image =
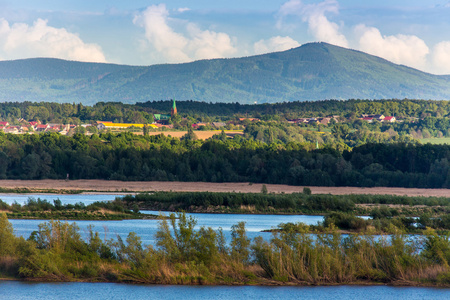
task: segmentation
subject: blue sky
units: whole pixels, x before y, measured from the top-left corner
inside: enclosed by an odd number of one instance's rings
[[[321,1],[303,0],[229,0],[225,1],[185,0],[170,0],[159,2],[136,0],[129,1],[117,0],[82,0],[74,1],[26,0],[0,0],[0,60],[36,57],[54,57],[73,60],[142,65],[185,62],[202,59],[245,56],[269,52],[286,50],[309,42],[322,41],[349,48],[360,50],[402,64],[435,74],[450,74],[450,0],[403,0],[397,1],[377,0],[325,0]]]

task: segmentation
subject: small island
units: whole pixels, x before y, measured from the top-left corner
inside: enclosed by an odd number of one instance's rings
[[[45,199],[39,199],[30,198],[22,205],[15,203],[9,205],[0,199],[0,212],[4,212],[9,219],[31,219],[54,220],[113,220],[136,219],[145,219],[156,218],[159,216],[141,214],[136,206],[130,209],[125,205],[126,203],[117,198],[115,201],[101,202],[95,202],[86,206],[84,203],[68,204],[63,205],[60,199],[55,200],[51,203]]]

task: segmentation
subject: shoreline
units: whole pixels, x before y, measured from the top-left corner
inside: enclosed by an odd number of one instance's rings
[[[151,286],[155,285],[176,286],[226,286],[230,287],[233,286],[238,287],[247,286],[270,287],[318,287],[341,286],[386,286],[402,288],[403,287],[432,288],[442,288],[446,289],[450,288],[450,285],[420,283],[407,281],[389,282],[373,282],[359,281],[341,284],[343,283],[304,284],[291,282],[281,282],[267,279],[268,282],[262,283],[219,283],[215,284],[207,283],[193,283],[189,284],[185,283],[179,284],[155,283],[147,283],[123,281],[112,281],[78,280],[62,281],[31,279],[5,278],[0,278],[0,282],[12,282],[10,281],[33,283],[93,283],[91,284],[101,283],[135,285],[137,284]]]
[[[27,189],[27,191],[21,193],[73,193],[94,194],[99,193],[103,194],[107,193],[116,194],[130,194],[142,192],[168,191],[177,192],[225,192],[248,193],[260,193],[264,184],[269,193],[301,193],[304,187],[310,187],[312,194],[331,194],[335,195],[358,194],[385,195],[410,196],[437,197],[448,197],[450,194],[450,189],[430,189],[387,187],[372,187],[368,188],[358,187],[335,187],[313,186],[296,186],[273,184],[269,184],[242,182],[231,183],[191,182],[147,181],[126,181],[104,180],[53,180],[47,179],[43,180],[0,180],[0,189],[16,190]]]

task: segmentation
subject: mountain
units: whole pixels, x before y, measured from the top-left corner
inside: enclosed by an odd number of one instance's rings
[[[86,63],[47,58],[39,58],[0,62],[0,101],[33,101],[74,102],[86,104],[93,104],[99,101],[120,101],[124,103],[132,103],[166,99],[193,100],[211,102],[269,103],[273,102],[336,99],[385,99],[398,98],[450,100],[450,75],[441,76],[429,74],[364,53],[323,43],[310,43],[291,50],[241,58],[204,60],[180,64],[166,64],[147,66],[131,66],[110,64]]]

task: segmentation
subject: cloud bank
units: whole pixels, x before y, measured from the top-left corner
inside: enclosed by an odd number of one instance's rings
[[[294,31],[299,23],[306,23],[308,27],[308,31],[315,41],[320,41],[348,48],[358,49],[364,52],[384,58],[392,62],[405,65],[425,71],[440,74],[450,74],[450,41],[443,41],[437,44],[433,47],[429,47],[424,40],[414,35],[399,34],[395,35],[383,35],[378,28],[366,26],[365,24],[359,24],[354,26],[353,30],[349,30],[350,36],[346,37],[342,32],[344,25],[329,21],[327,14],[339,15],[339,6],[337,0],[327,0],[317,3],[309,4],[305,4],[300,0],[289,0],[282,5],[276,15],[277,20],[276,24],[276,28],[283,31]],[[269,50],[273,48],[268,46],[264,48],[267,42],[261,41],[255,44],[255,52],[259,52],[265,49]],[[349,40],[355,41],[351,44]]]
[[[308,24],[308,29],[311,35],[318,41],[325,42],[344,47],[348,47],[348,42],[345,36],[340,31],[340,25],[330,21],[325,15],[328,13],[338,14],[338,3],[334,0],[328,0],[315,4],[304,4],[299,0],[290,0],[282,5],[278,13],[278,18],[276,27],[280,29],[291,29],[295,27],[292,24],[292,18],[290,25],[286,19],[291,16],[297,17]],[[299,20],[294,18],[294,22]]]
[[[271,38],[267,40],[261,40],[255,43],[254,46],[254,52],[257,54],[262,54],[272,52],[282,51],[297,47],[301,46],[300,45],[297,41],[288,36],[283,37],[281,36],[277,36]]]
[[[160,4],[151,6],[141,13],[136,15],[133,22],[140,27],[144,28],[146,40],[151,48],[157,51],[159,55],[169,62],[186,62],[198,59],[203,59],[222,58],[234,54],[237,50],[233,45],[232,39],[225,33],[206,30],[201,30],[196,24],[170,18],[169,12],[164,4]],[[182,24],[183,29],[177,32],[171,25],[173,23]]]
[[[416,36],[410,35],[383,36],[377,28],[371,27],[367,27],[362,24],[355,27],[356,34],[359,36],[358,42],[359,42],[358,48],[360,50],[373,55],[379,56],[398,64],[402,64],[422,69],[426,68],[427,62],[427,56],[430,52],[428,47],[424,41]]]
[[[88,62],[107,62],[101,48],[97,45],[84,43],[76,34],[68,32],[65,28],[57,28],[49,26],[47,20],[37,19],[31,26],[24,23],[17,23],[11,24],[1,17],[0,22],[0,59],[12,59],[38,57],[49,57]]]

